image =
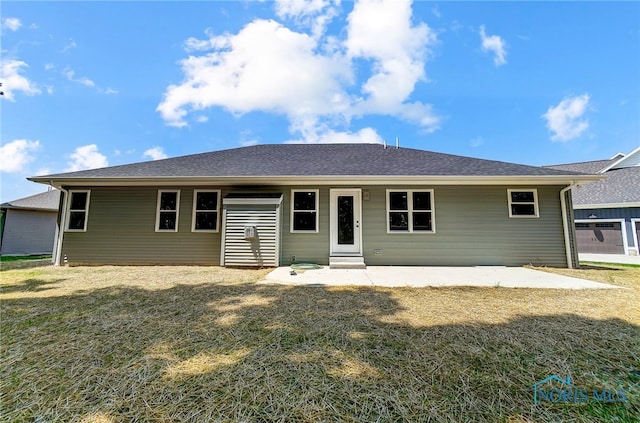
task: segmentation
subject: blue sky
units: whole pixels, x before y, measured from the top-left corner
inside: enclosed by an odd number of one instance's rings
[[[400,142],[400,146],[535,165],[594,160],[633,150],[640,144],[640,2],[444,2],[285,0],[258,2],[113,1],[109,2],[2,2],[2,73],[0,171],[3,202],[43,191],[46,187],[24,180],[29,176],[136,162],[262,143],[313,142]]]

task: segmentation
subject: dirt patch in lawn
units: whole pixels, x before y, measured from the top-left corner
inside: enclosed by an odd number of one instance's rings
[[[631,421],[640,414],[640,342],[639,283],[626,290],[591,290],[579,291],[493,288],[449,288],[297,287],[254,284],[269,271],[197,267],[132,267],[46,268],[3,271],[0,289],[2,318],[0,352],[0,419],[4,421],[366,421]],[[624,393],[625,401],[549,402],[534,404],[533,384],[552,375],[569,376],[578,389]]]

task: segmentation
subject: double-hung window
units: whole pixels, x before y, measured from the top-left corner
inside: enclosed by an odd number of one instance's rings
[[[318,214],[319,194],[319,190],[292,190],[291,211],[291,232],[318,232]]]
[[[157,207],[156,222],[156,232],[177,232],[178,228],[178,215],[180,194],[180,190],[159,190],[158,193]]]
[[[539,217],[539,213],[537,195],[537,189],[508,189],[509,218],[535,218]]]
[[[218,222],[220,198],[220,190],[194,190],[194,197],[193,206],[192,229],[193,232],[218,232]]]
[[[90,192],[89,190],[69,190],[68,217],[66,227],[66,231],[77,232],[86,232],[87,226]]]
[[[431,233],[435,232],[433,190],[387,190],[387,232],[392,233]]]

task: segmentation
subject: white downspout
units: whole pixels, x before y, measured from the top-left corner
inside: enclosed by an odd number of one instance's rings
[[[560,198],[562,218],[563,230],[564,236],[565,250],[568,268],[573,269],[572,259],[571,254],[571,247],[570,243],[569,230],[567,219],[567,213],[566,206],[565,193],[573,188],[579,185],[575,182],[571,182],[571,184],[560,191]]]
[[[57,233],[55,249],[55,259],[53,264],[56,266],[60,266],[62,252],[62,248],[65,229],[66,225],[67,215],[67,206],[69,198],[69,194],[68,191],[60,186],[61,187],[55,187],[60,190],[64,195],[61,213],[60,224],[56,231]]]

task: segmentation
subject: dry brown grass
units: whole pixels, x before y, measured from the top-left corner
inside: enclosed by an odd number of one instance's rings
[[[640,281],[627,268],[626,290],[541,290],[493,288],[406,288],[296,287],[255,284],[267,271],[195,267],[138,267],[48,268],[3,271],[0,275],[1,327],[0,420],[5,421],[67,421],[90,422],[163,421],[562,421],[635,421],[640,413],[639,379],[635,372],[640,371]],[[552,375],[569,376],[583,389],[625,389],[628,403],[533,404],[532,383]]]

